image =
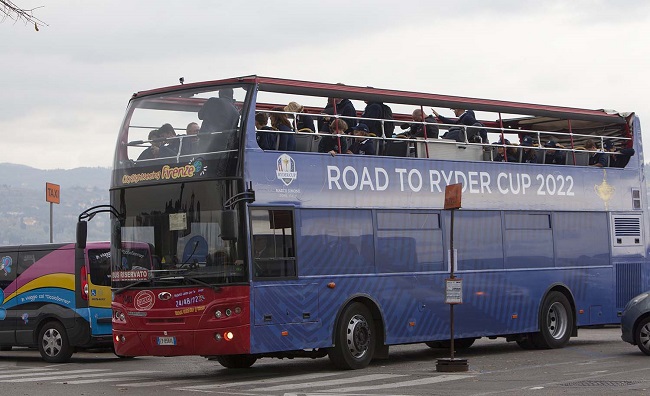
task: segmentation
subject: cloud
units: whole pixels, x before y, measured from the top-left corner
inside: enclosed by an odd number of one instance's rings
[[[604,1],[478,1],[353,1],[336,0],[325,2],[283,1],[216,2],[210,1],[137,1],[88,2],[71,0],[50,3],[37,11],[38,17],[50,25],[37,32],[21,25],[1,23],[0,59],[3,65],[0,128],[5,131],[3,160],[46,168],[86,166],[110,166],[117,132],[132,92],[176,84],[182,75],[189,82],[252,74],[316,81],[339,82],[355,85],[590,108],[614,108],[650,116],[644,93],[650,59],[644,48],[650,27],[650,4],[640,0],[625,2],[625,6]]]

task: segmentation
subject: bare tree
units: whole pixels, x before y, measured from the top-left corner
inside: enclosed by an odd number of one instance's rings
[[[39,31],[39,26],[48,26],[43,21],[33,15],[34,10],[42,7],[38,7],[30,9],[24,9],[19,7],[14,3],[10,0],[0,0],[0,13],[1,21],[5,21],[7,19],[13,20],[15,23],[21,21],[29,25],[33,24],[36,31]]]

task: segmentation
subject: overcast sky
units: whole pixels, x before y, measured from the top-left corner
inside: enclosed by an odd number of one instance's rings
[[[152,1],[14,0],[22,8],[42,7],[34,14],[49,25],[36,32],[33,27],[7,20],[0,24],[0,100],[1,162],[19,163],[43,169],[89,166],[111,167],[114,145],[125,107],[133,92],[176,84],[180,75],[190,82],[254,74],[265,76],[385,88],[596,109],[602,108],[636,112],[642,120],[650,116],[650,103],[647,92],[650,87],[650,1],[567,0],[563,1],[492,0],[442,1],[432,0],[224,1],[158,0]]]

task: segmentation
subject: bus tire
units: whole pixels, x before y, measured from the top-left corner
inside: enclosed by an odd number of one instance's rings
[[[637,346],[641,352],[645,354],[650,356],[650,317],[646,317],[635,327],[634,336]]]
[[[516,339],[516,341],[517,345],[523,349],[527,350],[531,350],[538,349],[537,345],[533,342],[533,335],[531,334],[522,334],[520,338]]]
[[[231,369],[237,369],[248,368],[252,366],[256,362],[257,358],[250,355],[243,354],[241,355],[228,355],[218,356],[216,359],[222,366]]]
[[[38,349],[44,361],[51,363],[60,363],[69,361],[74,351],[69,342],[67,334],[64,327],[61,323],[54,321],[50,321],[43,325],[39,332],[38,341]]]
[[[327,351],[331,361],[338,369],[359,369],[364,368],[369,365],[373,357],[375,348],[375,334],[374,323],[372,315],[368,308],[364,304],[357,302],[353,302],[345,308],[338,322],[335,334],[335,345]]]
[[[534,345],[541,349],[552,349],[564,347],[568,342],[573,331],[573,311],[568,299],[563,293],[556,291],[551,291],[543,301],[540,319],[540,332],[531,334],[531,340]]]

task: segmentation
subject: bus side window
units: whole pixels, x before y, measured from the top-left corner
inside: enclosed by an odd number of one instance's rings
[[[293,212],[289,210],[264,210],[256,209],[251,211],[251,217],[253,221],[252,253],[254,262],[254,273],[256,277],[273,278],[296,277],[296,270],[294,238]]]

